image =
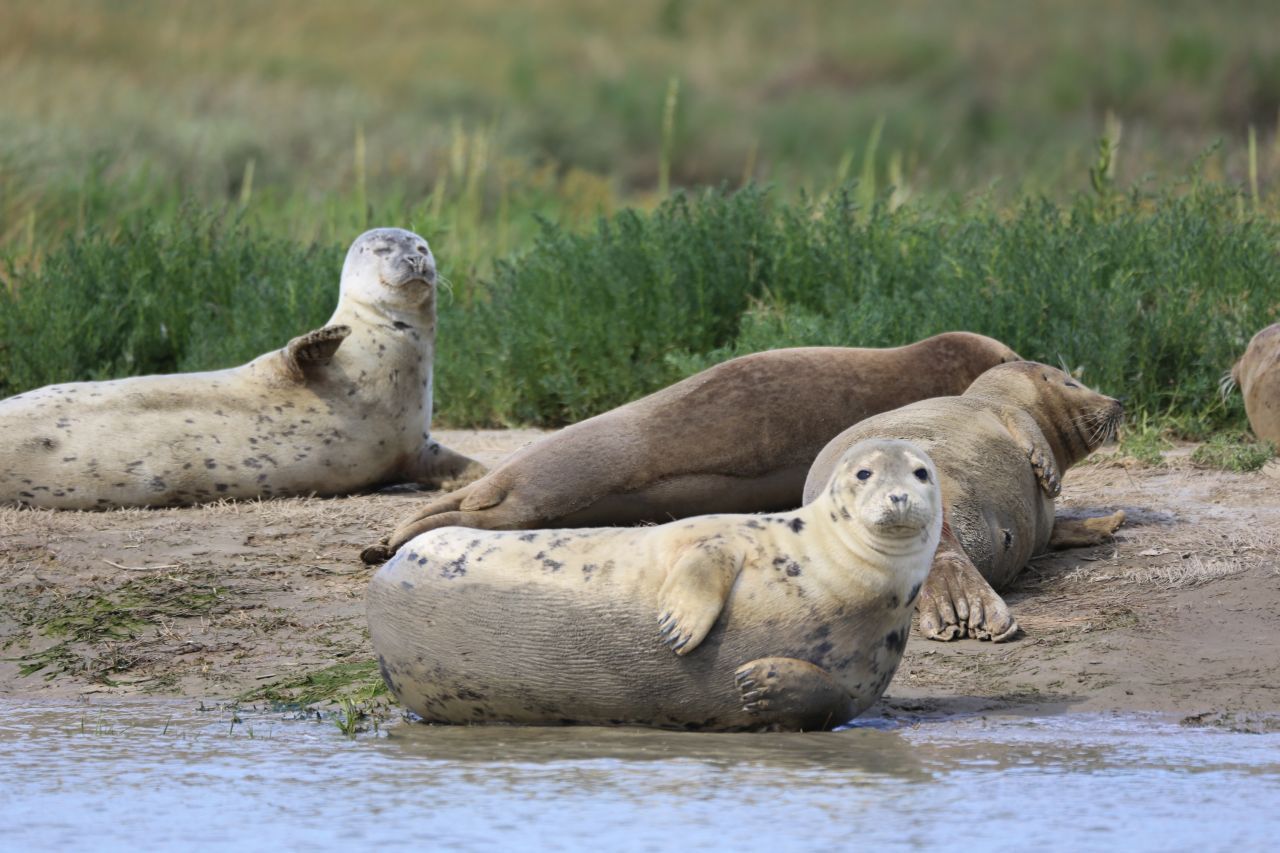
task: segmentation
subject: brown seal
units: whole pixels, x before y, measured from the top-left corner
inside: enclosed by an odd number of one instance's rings
[[[778,511],[799,506],[804,479],[814,457],[833,436],[862,419],[927,397],[959,394],[988,367],[1019,358],[1010,348],[991,338],[966,332],[949,332],[903,347],[889,349],[817,347],[772,350],[732,359],[643,398],[564,429],[510,456],[483,478],[450,495],[434,499],[400,523],[385,545],[365,549],[365,562],[380,562],[417,534],[443,526],[506,529],[635,524],[716,512]]]
[[[1224,379],[1224,397],[1233,385],[1239,387],[1243,396],[1247,416],[1252,429],[1258,438],[1280,446],[1280,322],[1262,329],[1253,336],[1244,354]]]
[[[449,481],[478,477],[485,468],[430,439],[435,321],[435,261],[424,239],[406,230],[384,228],[363,233],[350,248],[343,267],[338,307],[328,324],[242,366],[219,371],[52,385],[0,401],[0,502],[66,509],[183,505],[228,498],[349,493],[391,483],[416,482],[438,487]]]
[[[648,527],[493,532],[444,527],[416,537],[374,575],[367,593],[370,635],[385,681],[400,701],[426,721],[443,723],[606,724],[709,730],[831,728],[864,711],[882,695],[899,663],[908,636],[914,601],[930,569],[942,524],[937,472],[926,454],[907,442],[878,440],[860,443],[845,452],[825,493],[803,509],[777,515],[710,515]]]
[[[805,486],[805,500],[817,498],[846,448],[872,438],[894,438],[914,442],[932,457],[939,470],[947,522],[935,563],[918,606],[922,634],[936,640],[967,636],[1002,641],[1015,635],[1018,626],[996,590],[1009,584],[1031,557],[1051,547],[1070,547],[1099,542],[1123,523],[1123,511],[1104,518],[1055,522],[1054,505],[1063,473],[1115,434],[1123,409],[1117,400],[1092,391],[1061,370],[1031,361],[995,366],[976,379],[962,395],[927,400],[864,420],[834,438],[816,458]]]

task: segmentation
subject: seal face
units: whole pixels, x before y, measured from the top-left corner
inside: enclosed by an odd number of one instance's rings
[[[1243,395],[1247,417],[1253,431],[1258,438],[1280,446],[1280,322],[1264,328],[1254,335],[1241,359],[1232,368],[1223,390],[1227,392],[1232,384],[1239,387]]]
[[[399,700],[430,723],[625,724],[703,730],[831,728],[865,710],[884,692],[902,656],[915,598],[928,573],[942,525],[938,473],[928,455],[908,442],[875,440],[848,449],[822,497],[798,511],[769,515],[710,515],[649,527],[494,532],[442,527],[415,538],[373,576],[368,592],[369,630],[384,678]]]
[[[561,430],[509,457],[485,477],[449,496],[431,501],[399,525],[385,546],[373,546],[363,554],[367,562],[380,562],[415,535],[443,526],[508,529],[656,523],[706,513],[777,511],[799,506],[805,477],[815,456],[838,432],[868,416],[930,397],[959,394],[987,368],[1019,358],[1010,348],[990,338],[966,332],[949,332],[903,347],[884,349],[814,347],[773,350],[732,359],[639,400]]]
[[[430,440],[435,317],[435,261],[425,240],[403,229],[378,228],[361,235],[350,248],[344,261],[338,308],[326,325],[240,367],[217,371],[48,386],[0,401],[0,431],[8,440],[0,445],[0,503],[71,509],[101,509],[123,506],[171,506],[231,498],[347,493],[393,482],[437,482],[480,474],[484,468]]]
[[[1009,584],[1031,557],[1047,549],[1055,529],[1054,500],[1060,491],[1062,474],[1114,435],[1124,410],[1117,400],[1092,391],[1062,370],[1033,362],[1013,362],[988,369],[962,395],[925,400],[857,423],[831,441],[815,460],[805,485],[805,500],[818,497],[845,448],[871,438],[896,438],[915,442],[937,463],[948,525],[921,603],[921,628],[924,635],[943,640],[963,636],[1001,640],[1013,637],[1018,627],[995,590]],[[1111,534],[1124,518],[1120,512],[1105,525],[1084,525],[1097,536]]]

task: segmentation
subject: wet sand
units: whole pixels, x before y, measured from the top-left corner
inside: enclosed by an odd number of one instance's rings
[[[153,696],[210,699],[322,695],[334,682],[367,691],[375,682],[363,611],[363,589],[371,573],[357,554],[425,496],[414,492],[328,500],[305,499],[223,504],[185,509],[78,513],[0,509],[0,697],[41,698]],[[1105,454],[1066,476],[1059,514],[1101,515],[1123,507],[1129,520],[1110,545],[1055,553],[1035,561],[1006,595],[1024,631],[1014,643],[930,642],[914,636],[887,696],[868,716],[912,717],[1005,710],[1017,713],[1166,711],[1211,724],[1272,719],[1280,710],[1280,480],[1263,473],[1238,474],[1194,467],[1181,447],[1159,468],[1130,467]],[[444,443],[491,463],[539,436],[535,430],[442,432]]]

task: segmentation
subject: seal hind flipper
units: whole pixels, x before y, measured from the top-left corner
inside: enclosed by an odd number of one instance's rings
[[[329,325],[302,335],[290,340],[282,352],[286,373],[295,380],[302,382],[305,378],[305,368],[312,365],[323,366],[327,364],[342,343],[351,334],[352,328],[346,325]]]
[[[1081,519],[1056,519],[1048,545],[1051,550],[1059,550],[1097,545],[1111,538],[1123,523],[1126,517],[1124,510],[1118,510],[1111,515]]]
[[[504,524],[500,518],[483,512],[500,504],[507,494],[504,488],[482,478],[462,488],[431,501],[413,515],[401,522],[387,539],[364,550],[360,556],[365,563],[383,562],[408,541],[425,532],[448,526],[463,526],[481,529],[513,529],[519,525]]]
[[[856,716],[857,710],[850,694],[825,670],[807,661],[785,657],[767,657],[748,662],[735,671],[735,684],[743,702],[743,710],[757,718],[761,725],[798,730],[826,730],[846,722]]]
[[[466,494],[458,507],[464,512],[474,512],[492,508],[496,506],[506,498],[508,492],[506,488],[491,481],[478,481],[465,490]]]
[[[480,462],[446,447],[433,439],[428,439],[424,444],[418,456],[415,468],[408,473],[408,478],[422,486],[452,492],[479,480],[488,472],[488,468]]]
[[[917,603],[920,632],[929,639],[945,641],[967,637],[1003,642],[1013,638],[1020,629],[1008,607],[975,566],[952,531],[946,523],[932,566]]]
[[[686,655],[700,644],[716,621],[742,568],[742,560],[736,555],[720,547],[703,542],[689,549],[671,568],[659,592],[659,629],[664,643],[678,655]]]

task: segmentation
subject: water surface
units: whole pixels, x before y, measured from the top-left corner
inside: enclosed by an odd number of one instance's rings
[[[1209,849],[1270,847],[1280,829],[1280,734],[1245,734],[1181,727],[1171,718],[1139,716],[973,717],[864,725],[841,732],[797,735],[695,734],[588,728],[444,728],[397,722],[379,732],[348,739],[330,722],[264,710],[201,709],[190,701],[43,703],[0,702],[1,847],[18,850],[63,848],[364,849],[374,845],[484,849],[768,849],[949,847],[953,849],[1050,848]]]

